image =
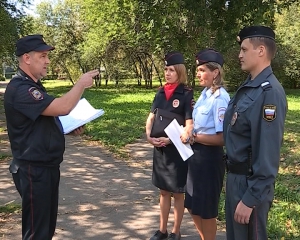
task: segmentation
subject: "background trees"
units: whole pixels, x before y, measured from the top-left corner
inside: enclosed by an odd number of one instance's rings
[[[281,13],[276,15],[276,31],[277,35],[281,41],[277,61],[281,63],[280,65],[279,74],[283,75],[284,80],[283,83],[284,87],[291,88],[299,88],[300,78],[300,14],[300,3],[295,2],[286,9],[284,9]]]
[[[4,63],[9,64],[13,64],[13,56],[15,48],[15,43],[21,33],[22,34],[27,33],[28,27],[30,27],[31,17],[26,17],[24,14],[23,8],[29,5],[31,1],[23,0],[17,0],[13,1],[5,0],[0,0],[0,33],[1,31],[0,38],[0,69],[3,70],[2,67],[4,67]]]
[[[48,42],[55,46],[56,50],[52,52],[52,69],[54,74],[59,72],[69,79],[74,82],[81,73],[93,68],[100,68],[105,71],[102,76],[106,79],[106,83],[111,80],[118,84],[125,82],[129,79],[136,79],[136,84],[152,87],[153,79],[157,80],[162,84],[162,71],[164,54],[171,50],[178,50],[184,53],[189,74],[190,85],[195,86],[195,67],[194,57],[197,52],[206,47],[213,47],[224,54],[227,84],[230,90],[234,90],[244,79],[237,60],[239,46],[236,42],[236,35],[242,27],[254,24],[269,25],[276,29],[279,49],[278,54],[273,64],[273,68],[282,83],[287,87],[298,87],[299,75],[298,71],[299,41],[299,4],[293,0],[271,0],[267,1],[261,0],[230,1],[220,0],[110,0],[88,0],[84,1],[74,0],[61,0],[54,2],[42,2],[37,8],[38,15],[33,18],[34,24],[27,24],[33,21],[23,21],[22,29],[26,29],[26,33],[42,33]],[[4,46],[12,48],[12,41]],[[14,37],[23,33],[15,31]]]

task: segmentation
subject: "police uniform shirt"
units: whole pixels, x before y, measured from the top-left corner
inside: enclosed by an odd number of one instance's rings
[[[15,160],[30,161],[30,162],[42,165],[58,165],[62,160],[65,147],[65,141],[60,121],[56,117],[46,116],[42,116],[41,114],[49,105],[54,99],[54,97],[48,95],[45,90],[40,81],[36,82],[31,79],[27,74],[20,70],[17,76],[12,79],[8,85],[5,92],[4,99],[5,112],[6,116],[8,133],[10,140],[13,157]]]
[[[193,90],[187,87],[183,84],[179,84],[175,90],[173,94],[169,100],[166,100],[165,92],[163,87],[159,88],[158,92],[156,93],[151,109],[152,114],[156,108],[158,108],[166,110],[175,113],[179,114],[185,117],[185,119],[192,119],[192,112],[194,100],[193,99]]]
[[[218,89],[213,93],[212,93],[211,89],[205,88],[202,92],[194,107],[193,113],[194,129],[194,133],[199,134],[215,134],[219,132],[223,132],[223,125],[224,115],[228,105],[230,99],[229,95],[225,89],[222,87]]]
[[[238,163],[242,162],[246,163],[250,157],[253,174],[247,178],[248,188],[242,198],[243,203],[249,207],[255,207],[265,199],[275,181],[275,178],[278,172],[280,155],[280,149],[282,144],[287,105],[286,96],[283,88],[274,75],[270,66],[265,69],[252,81],[249,76],[247,81],[239,87],[235,95],[230,101],[225,115],[224,124],[224,137],[226,150],[230,163]]]

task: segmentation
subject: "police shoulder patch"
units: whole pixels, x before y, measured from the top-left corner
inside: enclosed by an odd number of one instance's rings
[[[276,107],[275,105],[267,104],[269,105],[264,105],[263,108],[263,119],[270,122],[276,119]]]
[[[224,117],[226,109],[225,107],[221,107],[219,108],[218,109],[218,118],[219,122],[223,122],[224,121]]]
[[[37,100],[41,100],[43,99],[43,95],[36,87],[32,87],[28,89],[29,94],[33,97],[33,99]]]

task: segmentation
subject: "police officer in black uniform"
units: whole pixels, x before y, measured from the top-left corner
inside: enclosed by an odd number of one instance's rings
[[[193,103],[193,91],[186,86],[187,76],[183,55],[175,51],[168,53],[165,57],[165,71],[164,69],[166,83],[163,87],[159,88],[158,92],[156,93],[146,125],[146,133],[148,142],[154,146],[153,159],[153,164],[152,183],[160,189],[160,227],[150,239],[151,240],[171,239],[180,240],[180,227],[184,211],[184,196],[187,174],[187,162],[184,162],[176,148],[167,137],[162,137],[154,138],[150,136],[152,126],[155,115],[154,113],[156,108],[161,109],[182,115],[185,120],[185,131],[181,136],[182,142],[187,142],[192,135],[193,125],[192,117]],[[172,193],[174,198],[174,225],[171,233],[168,236],[167,227],[168,218],[171,205],[171,197]]]
[[[280,150],[282,143],[284,131],[284,122],[286,117],[287,107],[286,95],[283,88],[274,75],[270,64],[276,53],[275,33],[269,27],[261,26],[251,26],[241,30],[237,38],[241,48],[239,56],[242,70],[249,72],[249,76],[245,82],[240,86],[234,96],[231,100],[225,114],[224,125],[224,138],[227,155],[227,164],[228,172],[226,188],[226,225],[227,239],[232,240],[241,240],[268,239],[267,234],[267,224],[268,214],[274,195],[274,184],[276,176],[278,172],[280,156]]]
[[[22,199],[22,240],[34,239],[41,240],[49,240],[53,237],[56,225],[58,206],[58,194],[60,175],[60,164],[63,160],[63,155],[65,148],[65,141],[61,124],[57,116],[67,114],[75,107],[85,89],[93,85],[93,77],[100,73],[96,70],[84,73],[71,90],[60,98],[55,98],[48,95],[40,80],[43,77],[47,75],[47,67],[50,62],[47,54],[55,48],[47,45],[43,39],[43,35],[28,35],[18,40],[16,44],[16,55],[19,63],[19,67],[16,76],[11,80],[6,89],[4,97],[4,103],[7,127],[13,158],[10,168],[15,185]],[[84,132],[81,126],[72,133],[76,135]]]

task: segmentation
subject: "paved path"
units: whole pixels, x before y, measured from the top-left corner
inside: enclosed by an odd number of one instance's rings
[[[159,225],[159,212],[158,191],[151,183],[151,146],[142,139],[133,144],[128,145],[128,150],[132,158],[126,162],[117,160],[107,151],[97,145],[88,144],[79,137],[66,136],[66,150],[61,168],[61,175],[59,212],[56,232],[54,240],[115,240],[119,239],[146,240],[152,235]],[[0,206],[10,202],[20,203],[20,199],[16,191],[8,171],[8,162],[0,164]],[[5,224],[0,222],[0,240],[21,239],[20,214],[12,214],[13,221],[9,221]],[[195,240],[199,238],[189,214],[185,212],[181,231],[182,239]],[[218,232],[217,240],[225,240],[225,232]],[[171,214],[168,229],[171,230],[173,219]],[[8,151],[3,144],[0,150],[2,152]]]

